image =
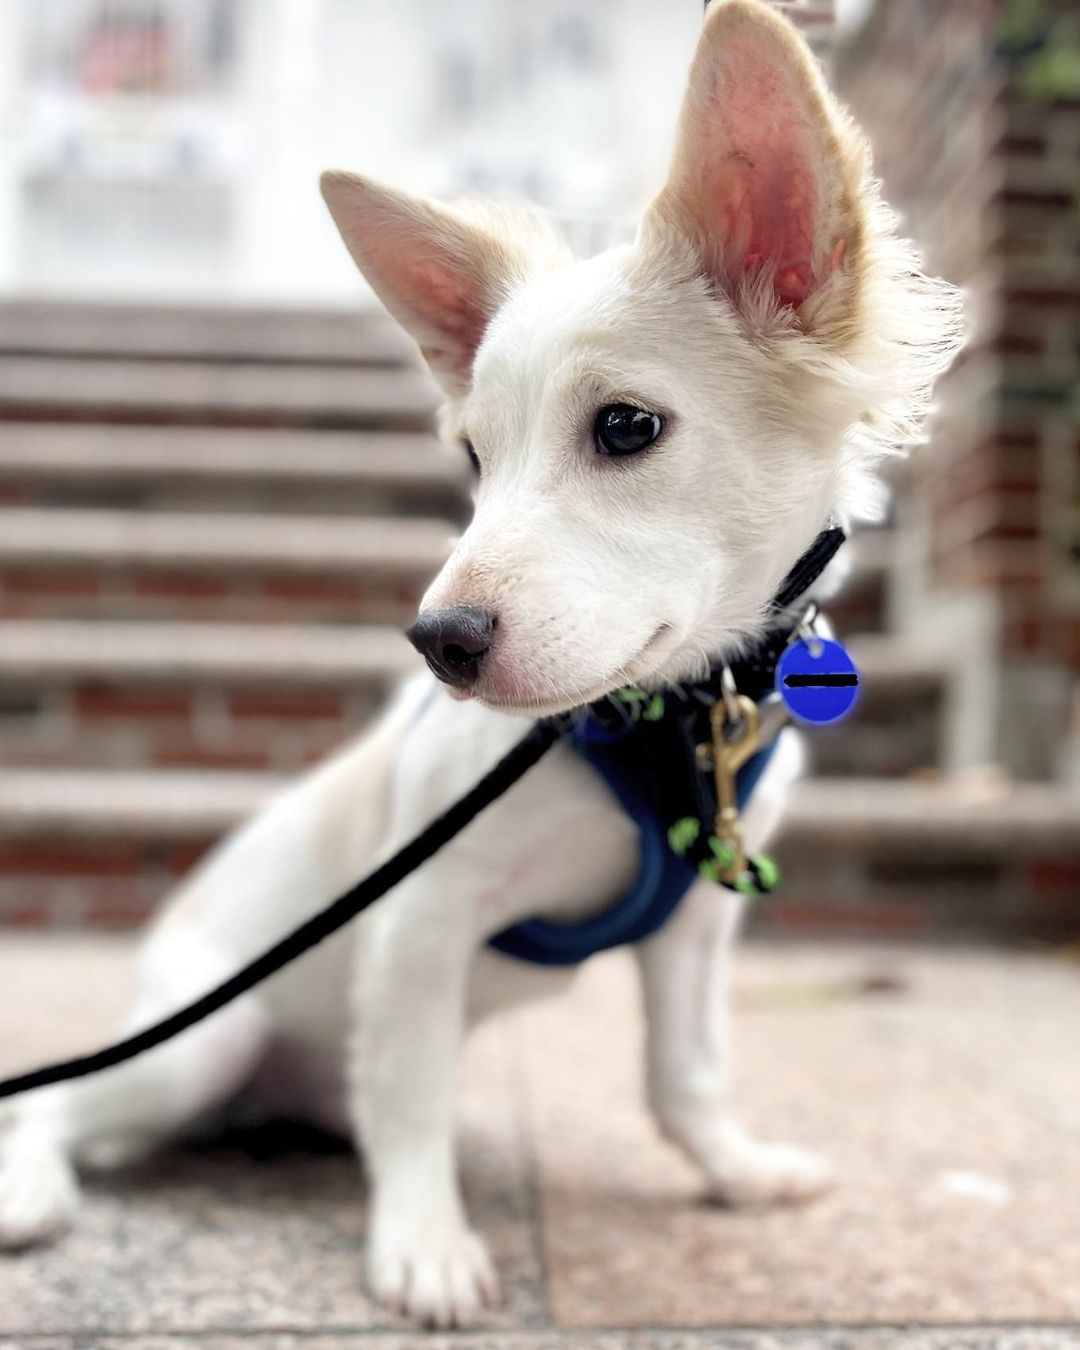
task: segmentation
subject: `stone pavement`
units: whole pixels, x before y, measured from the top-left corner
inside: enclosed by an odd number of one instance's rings
[[[55,1248],[0,1260],[0,1345],[7,1350],[342,1350],[399,1350],[418,1345],[469,1350],[698,1350],[1058,1350],[1080,1344],[1080,965],[1064,954],[1012,954],[907,948],[756,945],[743,950],[738,970],[738,1090],[748,1121],[761,1131],[823,1148],[836,1161],[840,1182],[830,1197],[804,1209],[753,1214],[726,1211],[701,1203],[696,1173],[656,1134],[641,1104],[640,1019],[631,963],[622,952],[593,961],[562,1000],[522,1009],[479,1031],[470,1046],[464,1087],[462,1149],[473,1219],[493,1243],[507,1304],[475,1333],[425,1336],[367,1302],[360,1281],[361,1187],[349,1153],[295,1130],[265,1128],[175,1149],[128,1173],[92,1181],[79,1227]],[[89,1046],[107,1035],[122,1005],[131,944],[123,938],[4,935],[0,935],[0,1070]]]

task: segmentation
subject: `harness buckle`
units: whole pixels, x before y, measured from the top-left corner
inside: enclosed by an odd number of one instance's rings
[[[735,694],[730,698],[718,698],[710,711],[712,742],[710,756],[715,779],[717,808],[714,833],[725,849],[725,857],[721,859],[718,873],[721,883],[732,885],[745,875],[748,861],[743,848],[741,824],[737,802],[736,779],[739,770],[758,748],[760,743],[760,717],[757,705],[745,695]]]

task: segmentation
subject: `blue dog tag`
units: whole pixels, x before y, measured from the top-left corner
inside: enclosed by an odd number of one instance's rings
[[[859,676],[854,662],[841,643],[817,637],[811,644],[799,638],[787,648],[778,665],[776,675],[776,689],[789,712],[799,720],[820,725],[838,721],[850,711],[858,694]]]

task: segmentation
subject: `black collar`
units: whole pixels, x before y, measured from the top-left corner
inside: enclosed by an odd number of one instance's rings
[[[728,663],[737,691],[758,703],[774,690],[776,667],[793,634],[807,616],[809,605],[801,607],[794,615],[790,611],[821,576],[847,538],[844,530],[838,527],[829,527],[821,532],[783,580],[769,605],[770,621],[754,644]],[[722,668],[711,672],[708,683],[716,682],[718,691]]]
[[[799,559],[780,585],[769,607],[770,613],[777,613],[785,610],[798,600],[819,579],[846,539],[846,533],[842,528],[833,526],[822,530],[812,544]]]

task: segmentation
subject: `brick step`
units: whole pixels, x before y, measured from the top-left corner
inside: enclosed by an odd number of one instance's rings
[[[342,741],[373,713],[388,683],[414,667],[418,659],[398,630],[370,625],[263,625],[0,620],[0,763],[124,768],[187,765],[297,770]],[[940,692],[941,670],[928,662],[905,669],[892,657],[863,661],[864,693],[858,717],[840,728],[808,735],[818,773],[839,773],[852,764],[873,763],[876,774],[898,774],[936,764],[935,709],[929,701],[914,702],[921,690]]]
[[[967,933],[1060,937],[1078,932],[1074,901],[1080,882],[1080,793],[1032,785],[968,786],[952,782],[807,781],[794,790],[778,852],[786,873],[782,892],[757,906],[756,924],[780,931],[828,927],[844,931]],[[139,921],[214,840],[258,808],[286,780],[278,775],[204,772],[118,773],[12,769],[0,777],[0,923],[87,922],[125,924]]]
[[[56,511],[19,507],[0,510],[0,614],[13,618],[199,619],[256,621],[271,620],[405,623],[414,611],[419,594],[449,553],[454,528],[448,522],[425,519],[351,519],[340,516],[269,516],[233,513],[133,512],[97,510]]]
[[[188,360],[30,355],[0,357],[0,417],[31,421],[61,418],[65,420],[339,428],[350,427],[428,429],[435,404],[433,385],[419,370],[405,367],[381,368],[249,362],[221,363]]]
[[[860,698],[851,718],[835,725],[808,730],[805,738],[815,774],[826,777],[846,776],[902,778],[916,771],[935,767],[940,763],[944,730],[945,700],[952,668],[946,654],[922,649],[889,634],[858,633],[847,642],[861,674]]]
[[[208,767],[299,771],[339,745],[376,712],[390,684],[416,666],[419,658],[398,630],[380,627],[196,624],[149,624],[0,621],[0,762],[7,764],[128,768]]]
[[[759,930],[797,935],[888,933],[904,937],[1000,938],[1056,942],[1080,939],[1080,914],[1075,903],[1080,890],[1080,790],[1041,785],[981,782],[854,780],[808,780],[796,789],[777,853],[785,880],[780,894],[760,906],[754,921]]]
[[[383,514],[460,513],[468,476],[466,460],[439,446],[432,435],[406,432],[348,432],[160,426],[156,427],[71,423],[0,424],[0,503],[36,506],[65,505],[168,509],[275,511]]]
[[[108,302],[8,301],[0,304],[0,350],[16,355],[70,355],[197,359],[207,361],[237,361],[385,365],[416,364],[415,349],[398,327],[377,310],[345,310],[255,306],[219,307]]]

